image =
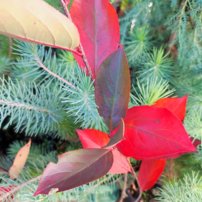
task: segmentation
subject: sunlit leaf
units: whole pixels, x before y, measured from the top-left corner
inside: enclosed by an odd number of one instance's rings
[[[0,33],[6,35],[26,41],[34,42],[58,48],[67,49],[74,49],[79,46],[80,40],[78,31],[75,25],[64,15],[52,7],[42,0],[0,0]]]

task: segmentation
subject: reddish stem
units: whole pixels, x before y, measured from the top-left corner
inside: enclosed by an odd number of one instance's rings
[[[139,202],[141,200],[142,194],[142,189],[141,189],[139,181],[137,175],[134,170],[130,162],[129,162],[131,169],[131,173],[136,181],[138,185],[139,193],[138,198],[133,202]]]
[[[125,197],[126,197],[126,194],[125,194],[127,187],[127,180],[128,174],[124,174],[124,182],[121,194],[120,198],[118,202],[123,202]]]

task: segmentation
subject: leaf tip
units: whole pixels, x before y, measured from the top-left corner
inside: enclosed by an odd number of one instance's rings
[[[82,130],[80,129],[76,129],[76,132],[79,137],[80,133],[82,133]]]
[[[30,138],[27,144],[27,147],[30,147],[32,142],[31,138]]]
[[[37,189],[33,195],[34,197],[42,193]]]

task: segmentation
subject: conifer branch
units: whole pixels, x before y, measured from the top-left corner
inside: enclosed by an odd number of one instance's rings
[[[22,189],[26,186],[27,186],[32,183],[38,181],[40,179],[41,175],[39,176],[38,176],[27,181],[13,188],[8,192],[4,194],[0,195],[0,201],[5,201],[10,197],[14,196],[15,193]]]
[[[41,134],[42,135],[49,133],[53,133],[53,135],[58,136],[58,134],[62,138],[66,137],[67,134],[74,134],[74,125],[65,111],[61,102],[60,97],[63,91],[57,86],[52,85],[50,89],[47,83],[41,84],[40,87],[33,83],[27,83],[20,81],[12,81],[9,77],[8,80],[4,79],[0,79],[1,84],[0,89],[0,110],[1,108],[0,124],[4,129],[8,128],[10,125],[14,125],[16,132],[20,132],[24,131],[28,135],[32,136]]]
[[[39,112],[51,114],[53,113],[49,110],[44,108],[37,107],[32,105],[24,104],[26,103],[13,102],[5,100],[0,99],[0,105],[7,105],[11,107],[23,108],[24,109],[29,110],[33,110]]]
[[[41,68],[52,76],[56,78],[61,81],[67,85],[72,88],[77,89],[76,86],[75,86],[71,83],[66,80],[55,73],[49,70],[43,63],[38,56],[35,56],[35,59],[38,64]]]

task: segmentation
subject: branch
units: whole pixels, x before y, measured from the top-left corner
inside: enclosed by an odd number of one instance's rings
[[[129,161],[131,169],[131,173],[136,181],[138,185],[139,191],[140,192],[138,198],[133,202],[139,202],[142,196],[142,192],[139,182],[138,178],[130,162]]]
[[[22,188],[33,182],[34,182],[40,179],[41,176],[38,176],[34,178],[19,185],[12,189],[8,192],[4,194],[0,195],[0,201],[4,201],[8,199],[9,196],[12,196],[18,191]]]
[[[81,43],[80,42],[79,48],[81,52],[81,55],[82,57],[87,70],[91,76],[92,78],[92,72],[90,67],[86,56],[85,53],[84,49]],[[66,4],[65,0],[61,0],[61,3],[63,7],[65,13],[68,18],[73,22],[73,21],[71,17],[70,13],[67,7],[67,2]]]
[[[9,101],[1,99],[0,100],[0,105],[7,105],[11,107],[22,108],[27,110],[31,110],[44,113],[52,114],[52,112],[47,109],[43,108],[37,107],[23,103]]]
[[[35,56],[35,59],[38,64],[43,70],[47,72],[52,76],[56,78],[64,83],[70,87],[74,89],[77,89],[77,87],[71,83],[66,80],[55,73],[51,71],[46,67],[38,56]]]
[[[127,186],[127,180],[128,174],[124,174],[124,182],[121,194],[120,198],[118,202],[123,202],[124,199],[126,195],[125,193]]]

